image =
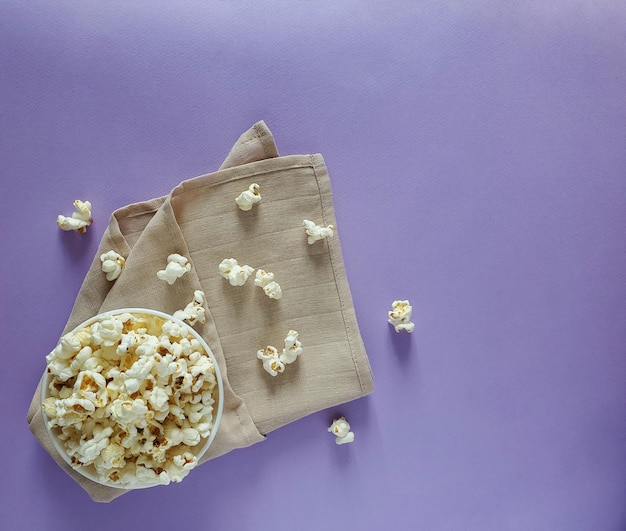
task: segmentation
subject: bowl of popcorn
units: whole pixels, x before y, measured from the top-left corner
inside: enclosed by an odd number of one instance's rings
[[[127,308],[104,313],[91,318],[64,336],[46,358],[47,368],[42,380],[42,411],[45,424],[56,450],[71,467],[84,476],[103,485],[127,489],[134,489],[179,482],[196,466],[214,439],[221,419],[223,403],[223,388],[219,367],[211,350],[203,339],[190,325],[178,318],[159,311],[139,308]]]

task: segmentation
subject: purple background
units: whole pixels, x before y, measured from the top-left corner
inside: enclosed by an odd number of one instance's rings
[[[597,531],[626,529],[626,5],[618,1],[471,1],[122,1],[3,1],[0,5],[0,168],[3,184],[0,335],[3,339],[0,395],[4,425],[1,438],[0,511],[5,529],[194,529],[273,530],[366,529]],[[25,413],[48,353],[57,341],[112,209],[166,193],[181,180],[215,170],[239,134],[262,118],[270,126],[282,154],[322,152],[330,169],[347,273],[377,389],[371,396],[306,418],[270,434],[267,441],[207,463],[179,485],[130,493],[108,505],[96,504],[52,461],[28,430]],[[70,214],[76,197],[93,201],[95,223],[84,236],[61,232],[54,223],[58,213]],[[417,330],[411,335],[397,335],[385,320],[392,300],[410,298]],[[357,437],[352,445],[336,446],[326,427],[338,413],[346,415]]]

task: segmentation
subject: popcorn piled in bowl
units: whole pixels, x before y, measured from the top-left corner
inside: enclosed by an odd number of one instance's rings
[[[194,468],[215,437],[222,413],[223,391],[219,368],[209,347],[199,334],[180,319],[158,311],[145,309],[124,309],[105,313],[92,318],[61,338],[54,350],[46,357],[47,369],[42,381],[42,410],[53,444],[69,465],[89,479],[108,486],[130,489],[179,482]]]

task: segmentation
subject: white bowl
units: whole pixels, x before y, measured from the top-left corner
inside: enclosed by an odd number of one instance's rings
[[[127,313],[134,315],[150,315],[174,322],[184,327],[198,340],[213,363],[217,385],[217,391],[213,408],[213,423],[209,438],[203,439],[197,446],[189,447],[189,451],[195,455],[198,461],[207,451],[215,438],[220,422],[223,410],[223,383],[219,367],[212,351],[202,336],[187,323],[171,315],[156,310],[141,308],[124,308],[101,313],[82,323],[69,333],[74,333],[97,322],[112,316]],[[93,481],[106,486],[128,490],[151,487],[161,484],[161,481],[147,482],[136,481],[138,483],[121,485],[110,480],[101,478],[97,473],[93,465],[83,466],[77,466],[73,464],[62,442],[59,438],[60,427],[49,428],[48,423],[48,417],[42,408],[42,414],[47,431],[55,448],[62,457],[72,468],[85,477]],[[46,369],[42,378],[41,395],[42,402],[49,397],[49,385],[51,376]]]

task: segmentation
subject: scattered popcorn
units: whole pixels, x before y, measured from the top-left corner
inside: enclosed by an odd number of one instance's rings
[[[157,277],[162,280],[165,280],[168,284],[172,285],[177,279],[181,277],[187,272],[191,270],[191,265],[186,257],[176,253],[168,255],[167,260],[167,264],[165,269],[157,272]]]
[[[214,363],[187,326],[177,324],[176,335],[168,325],[174,321],[151,315],[125,313],[112,315],[64,336],[52,352],[46,357],[49,376],[48,395],[41,404],[49,427],[60,441],[75,468],[92,466],[100,480],[124,487],[151,484],[165,484],[181,481],[198,462],[192,450],[209,437],[213,429],[214,409],[218,386]],[[195,292],[193,303],[205,300]],[[199,319],[199,311],[192,315]]]
[[[257,350],[257,356],[263,363],[263,367],[271,376],[275,376],[278,374],[283,372],[285,368],[285,363],[280,359],[277,348],[272,346],[267,346],[266,349]]]
[[[78,199],[74,201],[75,212],[74,212],[71,217],[66,217],[60,214],[57,218],[57,224],[62,230],[67,231],[73,230],[78,233],[82,233],[86,232],[88,226],[93,223],[91,208],[91,204],[88,200],[84,202]]]
[[[298,332],[293,330],[289,330],[288,334],[284,341],[285,346],[279,359],[284,363],[289,364],[293,363],[302,352],[301,343],[298,339]]]
[[[343,416],[335,420],[327,430],[332,433],[336,436],[335,443],[339,445],[354,442],[354,433],[350,431],[350,425]]]
[[[204,307],[205,297],[204,291],[196,290],[192,301],[186,306],[184,310],[179,310],[174,313],[173,316],[188,323],[193,326],[197,322],[203,323],[206,322],[205,311]]]
[[[252,209],[253,205],[257,203],[261,200],[259,185],[254,183],[249,186],[248,190],[243,191],[235,200],[240,209],[244,211],[248,211]]]
[[[267,272],[261,269],[256,272],[254,284],[262,288],[267,296],[272,299],[280,299],[282,296],[282,290],[280,286],[274,279],[274,274],[270,272]]]
[[[117,279],[121,273],[125,265],[125,259],[115,251],[111,250],[99,256],[102,263],[102,271],[106,274],[106,278],[109,282]]]
[[[393,325],[395,329],[398,333],[404,330],[409,333],[413,331],[415,326],[413,322],[411,322],[412,308],[408,300],[397,300],[392,303],[392,311],[388,311],[388,322]]]
[[[305,231],[308,236],[308,244],[312,244],[319,240],[329,237],[332,237],[334,234],[334,226],[332,225],[325,227],[320,226],[309,220],[304,219],[303,224],[305,228]]]
[[[235,258],[226,258],[219,265],[219,270],[222,276],[229,281],[232,286],[243,286],[254,270],[252,267],[247,265],[240,266]]]
[[[290,329],[284,341],[285,347],[280,355],[277,348],[273,346],[268,346],[264,349],[257,351],[257,358],[263,361],[263,367],[270,375],[275,376],[280,373],[284,372],[286,365],[293,363],[302,352],[301,343],[298,339],[298,332]]]

